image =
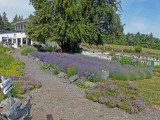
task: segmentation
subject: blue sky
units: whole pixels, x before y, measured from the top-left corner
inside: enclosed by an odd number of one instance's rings
[[[127,33],[129,32],[134,33],[140,32],[142,33],[146,33],[148,34],[152,32],[154,36],[160,38],[160,0],[122,0],[122,3],[123,11],[121,15],[121,19],[123,24],[126,24],[124,28],[124,32]]]
[[[121,19],[123,24],[126,24],[124,28],[124,32],[127,33],[129,32],[134,33],[140,32],[143,33],[148,33],[148,34],[152,32],[155,37],[159,37],[160,39],[160,0],[122,0],[122,5],[123,11],[121,14]],[[34,11],[33,7],[29,5],[29,0],[0,0],[0,13],[6,12],[8,17],[9,21],[12,21],[16,13],[19,15],[23,15],[26,19],[28,16],[29,15],[34,12]]]

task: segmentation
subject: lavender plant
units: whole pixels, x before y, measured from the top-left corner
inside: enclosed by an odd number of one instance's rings
[[[85,77],[89,80],[95,82],[97,82],[97,79],[101,80],[100,79],[102,72],[101,74],[102,69],[109,70],[110,72],[110,76],[112,79],[119,80],[135,80],[148,78],[148,79],[152,77],[153,75],[153,73],[151,69],[147,68],[135,68],[134,66],[125,64],[123,65],[117,61],[107,61],[102,59],[91,57],[89,57],[77,54],[74,55],[57,53],[44,53],[35,51],[31,52],[32,57],[33,56],[36,56],[42,61],[53,66],[57,65],[61,70],[67,71],[68,67],[69,69],[73,64],[75,68],[77,68],[79,77]]]
[[[143,110],[144,109],[144,105],[143,103],[141,94],[139,92],[139,88],[133,84],[121,81],[106,81],[104,82],[97,82],[95,86],[91,88],[89,88],[86,92],[86,97],[89,99],[94,101],[95,102],[99,102],[99,103],[107,105],[107,106],[112,108],[117,107],[126,111],[130,113],[130,114],[137,113]]]

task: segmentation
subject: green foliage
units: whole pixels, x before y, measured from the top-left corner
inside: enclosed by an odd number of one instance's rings
[[[53,50],[53,48],[40,48],[40,51],[43,52],[52,52]]]
[[[21,55],[25,56],[29,55],[27,54],[33,51],[37,51],[37,49],[35,47],[31,46],[24,46],[26,47],[22,47],[21,50]]]
[[[119,61],[120,60],[119,56],[114,55],[113,57],[112,55],[112,60],[114,60]]]
[[[154,66],[154,70],[159,70],[160,72],[160,65],[156,65],[158,66]]]
[[[13,23],[23,20],[23,16],[18,15],[20,16],[18,16],[17,13],[13,19]]]
[[[131,64],[132,66],[133,62],[131,58],[123,57],[124,58],[120,59],[120,63],[125,64]]]
[[[58,65],[55,65],[54,68],[54,75],[58,75],[60,71],[60,69]]]
[[[6,75],[14,74],[17,75],[23,76],[24,72],[22,70],[24,67],[24,63],[17,61],[15,61],[13,56],[6,53],[7,49],[0,45],[0,50],[4,52],[1,52],[0,59],[0,73]]]
[[[14,84],[13,85],[13,90],[12,88],[11,93],[12,97],[16,97],[17,95],[21,95],[25,93],[25,89],[24,91],[21,87],[23,86],[23,83],[16,83]]]
[[[42,66],[41,67],[42,70],[47,71],[51,69],[52,67],[52,65],[50,64],[45,64]]]
[[[4,11],[1,17],[1,13],[0,16],[0,31],[4,31],[8,30],[6,31],[13,30],[12,25],[11,27],[11,23],[9,23],[7,16],[7,15]]]
[[[76,68],[67,68],[68,79],[70,76],[76,75],[78,73],[78,69]]]
[[[47,40],[52,41],[56,41],[62,49],[63,51],[68,52],[79,52],[80,50],[79,46],[81,42],[85,42],[90,44],[102,44],[106,41],[105,40],[109,39],[114,35],[119,37],[121,41],[126,36],[122,33],[123,31],[123,26],[121,25],[120,16],[117,12],[117,11],[121,11],[120,3],[121,4],[120,0],[108,1],[100,1],[90,0],[92,1],[84,0],[69,0],[71,1],[63,0],[54,0],[53,3],[51,1],[45,0],[30,0],[31,3],[34,7],[36,11],[35,10],[35,15],[30,17],[30,21],[27,27],[26,31],[29,36],[32,40],[39,41],[44,43]]]
[[[77,83],[73,83],[81,88],[85,89],[89,89],[91,87],[87,85],[86,86],[85,81]]]
[[[135,50],[137,53],[141,53],[142,52],[142,48],[140,46],[136,46],[135,49]]]
[[[151,79],[154,74],[152,70],[144,68],[145,69],[143,69],[146,75],[146,79]]]

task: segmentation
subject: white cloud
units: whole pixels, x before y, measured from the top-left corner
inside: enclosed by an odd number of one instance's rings
[[[16,14],[25,16],[24,17],[24,18],[28,17],[28,15],[34,12],[34,10],[33,6],[29,5],[29,0],[0,0],[0,11],[1,15],[4,11],[7,13],[7,17],[9,18],[9,21],[13,21],[12,20],[15,15]]]
[[[146,20],[148,19],[141,18],[134,16],[132,16],[132,20],[131,18],[130,22],[128,22],[124,28],[124,32],[126,33],[130,32],[131,33],[135,33],[139,32],[141,33],[150,34],[152,32],[154,36],[160,38],[160,32],[159,30],[160,26],[160,22],[158,25],[157,22]],[[156,19],[159,20],[159,18]]]

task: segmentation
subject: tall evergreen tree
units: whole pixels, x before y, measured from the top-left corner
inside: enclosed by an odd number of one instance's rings
[[[4,24],[1,14],[0,15],[0,31],[3,31],[4,29]]]
[[[2,17],[4,25],[4,30],[10,31],[9,30],[11,29],[11,25],[8,20],[7,16],[8,15],[4,12]]]

